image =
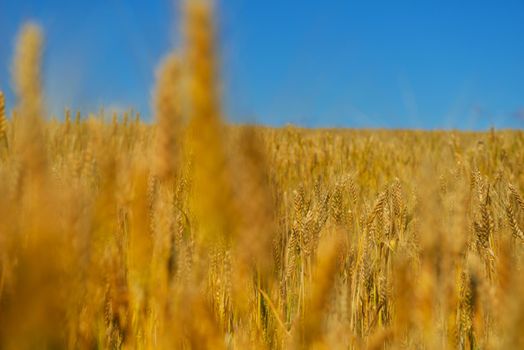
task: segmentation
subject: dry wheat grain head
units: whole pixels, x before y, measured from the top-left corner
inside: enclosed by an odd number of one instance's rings
[[[40,178],[44,171],[46,164],[46,158],[44,146],[42,118],[44,109],[43,104],[43,94],[41,84],[41,60],[43,45],[43,35],[41,29],[36,25],[32,23],[28,23],[23,26],[19,35],[16,48],[12,71],[13,77],[13,85],[17,98],[16,112],[21,117],[20,134],[16,147],[21,157],[24,168],[36,179]]]
[[[193,185],[194,189],[192,206],[199,223],[201,239],[214,241],[224,235],[230,235],[232,230],[232,203],[231,198],[232,190],[227,167],[223,139],[223,128],[218,98],[217,77],[213,13],[211,0],[184,1],[185,22],[184,27],[185,41],[184,56],[186,68],[187,80],[185,84],[189,122],[189,137],[190,151],[194,159],[193,170]]]
[[[0,91],[0,147],[7,148],[8,148],[7,139],[7,120],[5,112],[5,100],[4,95],[2,91]]]
[[[170,54],[165,58],[157,72],[157,80],[154,99],[155,111],[155,115],[157,122],[155,160],[155,171],[160,180],[165,180],[175,175],[176,171],[179,166],[179,162],[182,133],[181,93],[180,89],[181,73],[182,66],[179,57],[174,54]]]
[[[18,112],[32,118],[41,117],[43,109],[43,98],[41,86],[41,59],[43,44],[43,37],[41,29],[35,24],[29,23],[23,26],[18,38],[15,56],[13,63],[13,82],[15,92],[19,99],[19,103]]]

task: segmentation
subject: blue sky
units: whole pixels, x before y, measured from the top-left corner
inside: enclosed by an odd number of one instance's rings
[[[305,126],[346,127],[431,128],[483,129],[492,126],[499,128],[524,128],[524,0],[396,0],[301,0],[221,0],[218,6],[224,110],[230,120],[278,125],[292,123]],[[7,91],[7,104],[12,105],[9,70],[17,30],[25,20],[37,21],[45,30],[44,84],[49,112],[59,114],[65,105],[91,112],[102,106],[119,109],[131,106],[149,116],[155,68],[160,58],[179,42],[176,32],[180,24],[176,8],[171,0],[102,0],[80,1],[50,0],[4,0],[0,14],[0,89]]]

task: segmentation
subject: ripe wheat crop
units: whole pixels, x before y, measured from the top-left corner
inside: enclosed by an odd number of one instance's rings
[[[0,92],[0,349],[306,349],[396,349],[401,348],[456,349],[524,349],[524,132],[516,131],[463,132],[305,129],[231,125],[225,122],[220,109],[213,10],[208,1],[188,1],[184,3],[183,45],[167,55],[158,68],[153,101],[155,123],[147,124],[131,112],[111,116],[102,111],[84,116],[67,109],[62,121],[47,118],[40,78],[44,34],[36,25],[25,25],[20,33],[12,69],[16,105],[7,107]]]

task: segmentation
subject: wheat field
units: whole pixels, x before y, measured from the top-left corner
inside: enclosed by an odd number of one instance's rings
[[[7,107],[0,92],[0,349],[12,349],[515,349],[524,348],[524,132],[516,130],[480,132],[363,130],[280,128],[228,124],[221,112],[213,10],[207,1],[187,1],[184,6],[183,45],[167,55],[157,71],[157,83],[153,90],[154,123],[144,123],[136,112],[109,115],[103,110],[84,115],[68,108],[61,119],[46,116],[41,79],[42,30],[32,23],[22,26],[11,71],[17,105]]]

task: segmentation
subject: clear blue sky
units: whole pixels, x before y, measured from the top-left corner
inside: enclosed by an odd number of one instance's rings
[[[490,126],[524,128],[524,0],[322,0],[221,0],[219,4],[220,45],[225,113],[234,121],[255,122],[276,125],[291,123],[309,126],[448,128],[481,129]],[[44,82],[49,111],[57,113],[67,106],[95,111],[101,105],[122,108],[132,106],[149,116],[155,65],[177,42],[176,29],[179,25],[176,8],[170,0],[102,0],[80,1],[52,0],[3,0],[0,13],[0,89],[7,90],[8,103],[12,105],[13,97],[9,89],[9,68],[16,34],[21,23],[30,18],[43,26],[46,36]]]

